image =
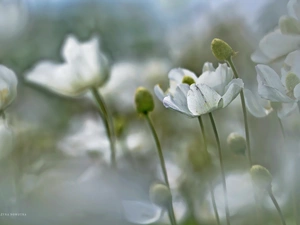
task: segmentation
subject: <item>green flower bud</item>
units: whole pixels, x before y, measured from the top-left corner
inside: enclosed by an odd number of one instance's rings
[[[285,80],[287,91],[288,89],[288,93],[287,94],[291,97],[295,96],[293,94],[293,93],[295,86],[300,83],[300,80],[296,74],[292,73],[288,73]]]
[[[172,196],[170,190],[166,185],[162,184],[155,184],[151,186],[150,191],[150,200],[155,204],[161,207],[166,208],[170,204],[172,200]]]
[[[271,188],[272,176],[268,170],[264,167],[259,165],[253,165],[250,170],[250,174],[255,185],[260,189],[264,190],[268,190]]]
[[[154,107],[154,101],[152,95],[147,89],[143,87],[138,87],[135,93],[135,99],[136,109],[138,113],[146,114],[149,112],[153,111]]]
[[[194,80],[192,77],[185,75],[182,80],[182,83],[189,84],[187,85],[191,85],[196,82]]]
[[[233,50],[227,43],[220,39],[216,38],[212,40],[211,47],[212,52],[217,59],[223,61],[230,59],[231,57],[235,55],[235,52]]]
[[[245,154],[246,146],[246,141],[244,137],[236,133],[232,133],[228,136],[227,141],[228,145],[230,150],[234,152],[236,154]]]
[[[211,158],[208,152],[204,150],[200,150],[199,148],[189,148],[188,151],[188,159],[190,164],[192,168],[195,172],[200,172],[204,169],[211,164]]]

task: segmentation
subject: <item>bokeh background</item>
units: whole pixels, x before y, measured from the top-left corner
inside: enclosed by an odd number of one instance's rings
[[[167,74],[171,68],[184,67],[200,75],[205,61],[217,63],[210,50],[211,39],[218,37],[229,43],[238,53],[234,60],[246,87],[256,91],[256,77],[255,66],[250,57],[257,47],[260,39],[277,26],[279,17],[286,14],[287,0],[94,0],[1,0],[0,5],[0,63],[16,71],[19,81],[17,98],[7,111],[7,117],[15,133],[15,146],[12,153],[0,160],[0,213],[20,212],[27,216],[0,216],[1,224],[73,224],[94,224],[109,225],[145,223],[138,209],[126,207],[124,215],[122,201],[134,201],[149,202],[148,189],[153,182],[162,180],[154,143],[149,129],[143,117],[137,115],[134,106],[134,92],[137,87],[144,86],[153,92],[154,85],[159,83],[165,90],[168,86]],[[172,187],[174,191],[177,217],[181,224],[215,224],[210,198],[204,181],[207,176],[212,178],[220,216],[224,221],[224,207],[215,141],[209,121],[204,117],[208,135],[209,149],[215,161],[215,167],[202,175],[192,173],[186,149],[201,145],[201,132],[196,120],[167,109],[155,98],[156,107],[151,116],[163,146]],[[117,147],[118,175],[112,172],[109,165],[109,145],[102,122],[97,113],[97,109],[89,95],[74,99],[60,96],[25,81],[25,75],[41,60],[62,61],[61,47],[68,34],[74,34],[80,41],[88,41],[94,34],[99,36],[102,49],[112,63],[110,79],[100,90],[114,119],[118,143]],[[299,121],[297,113],[283,121],[288,135],[289,144],[284,145],[276,114],[260,119],[249,116],[252,151],[254,162],[266,166],[274,176],[274,193],[282,206],[288,221],[292,220],[291,197],[290,192],[297,170],[286,148],[292,151],[298,150]],[[230,204],[233,224],[253,224],[251,189],[247,175],[247,160],[242,156],[236,156],[227,148],[226,139],[231,132],[237,132],[244,136],[243,118],[239,97],[228,107],[214,113],[224,152]],[[271,201],[267,200],[262,213],[266,215],[266,224],[280,224]],[[167,216],[163,216],[156,224],[168,224]]]

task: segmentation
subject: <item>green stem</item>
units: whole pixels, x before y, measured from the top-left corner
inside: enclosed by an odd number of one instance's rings
[[[291,194],[293,205],[293,212],[295,219],[295,221],[296,225],[299,225],[298,216],[298,208],[297,201],[296,186],[294,183],[292,186]],[[280,127],[281,131],[284,141],[284,145],[286,146],[286,136],[282,122],[280,118],[278,117],[277,116]]]
[[[158,153],[160,161],[161,167],[166,185],[170,189],[166,167],[164,158],[161,146],[156,132],[152,122],[148,114],[148,112],[145,116],[150,128],[152,134],[154,138]],[[172,203],[172,201],[170,205],[168,208],[168,212],[170,219],[171,224],[173,225],[177,225],[176,220],[176,219]]]
[[[270,197],[276,208],[280,217],[282,225],[286,225],[286,223],[281,210],[279,205],[273,194],[271,190],[268,191]]]
[[[242,106],[244,120],[245,128],[246,141],[247,147],[247,153],[250,166],[251,167],[253,163],[252,162],[251,152],[250,143],[249,124],[248,126],[247,112],[246,107],[244,94],[243,89],[240,93],[240,97]],[[239,78],[238,73],[231,58],[230,57],[227,61],[227,62],[232,69],[232,70],[234,74],[235,78]]]
[[[220,221],[218,212],[215,200],[213,188],[211,181],[209,179],[208,184],[210,193],[213,207],[215,215],[216,220],[218,225],[220,225]],[[202,134],[204,146],[205,151],[208,153],[206,137],[205,129],[204,128],[204,124],[201,116],[199,116],[198,119],[200,126]]]
[[[106,105],[102,97],[96,88],[93,87],[92,89],[91,87],[91,91],[98,105],[99,109],[99,113],[104,123],[106,131],[108,137],[110,142],[111,154],[111,162],[112,168],[117,168],[116,158],[115,147],[115,140],[114,136],[113,125],[108,114]]]
[[[218,133],[214,119],[212,113],[209,113],[209,115],[213,129],[217,143],[218,152],[219,156],[219,158],[221,169],[221,174],[223,186],[224,195],[225,205],[225,209],[227,225],[230,225],[230,217],[228,201],[227,192],[226,182],[225,175],[223,160],[223,156],[222,154],[220,141]]]

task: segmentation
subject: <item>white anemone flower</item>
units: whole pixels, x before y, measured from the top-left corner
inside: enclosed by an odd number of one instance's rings
[[[265,36],[263,38],[259,43],[259,47],[257,51],[253,53],[251,57],[254,62],[266,64],[278,59],[300,48],[300,0],[290,0],[287,5],[288,12],[288,16],[282,16],[279,21],[279,28],[276,28],[275,31],[269,33]]]
[[[0,65],[0,111],[2,111],[6,109],[12,102],[15,98],[17,94],[17,85],[18,81],[16,76],[14,72],[6,67],[2,65]]]
[[[233,79],[233,73],[230,67],[225,64],[221,64],[215,69],[212,64],[207,62],[203,67],[203,72],[201,76],[197,78],[197,76],[192,72],[188,70],[179,68],[171,70],[168,76],[170,80],[170,88],[165,94],[157,84],[154,89],[156,95],[163,103],[166,108],[170,108],[176,111],[178,111],[191,117],[196,117],[227,106],[233,101],[240,92],[244,85],[242,79]],[[189,77],[192,84],[182,83],[183,79]]]
[[[49,61],[43,61],[36,65],[34,69],[26,74],[26,77],[28,81],[42,86],[52,91],[65,96],[75,97],[83,94],[91,88],[98,88],[104,84],[108,77],[109,73],[109,66],[107,58],[100,52],[98,40],[95,36],[86,42],[80,43],[73,35],[69,35],[66,40],[62,50],[62,55],[65,61],[63,64],[59,64]]]

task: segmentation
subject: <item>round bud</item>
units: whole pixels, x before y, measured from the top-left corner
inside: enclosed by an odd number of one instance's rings
[[[154,107],[154,102],[153,98],[151,94],[147,89],[143,87],[138,87],[135,93],[135,99],[136,109],[138,113],[146,114],[149,112],[153,111]]]
[[[159,206],[164,208],[168,207],[168,206],[171,202],[172,201],[172,197],[171,193],[169,189],[166,185],[162,184],[155,184],[151,186],[150,191],[150,200],[155,204]]]
[[[198,148],[189,148],[188,151],[188,159],[190,164],[192,168],[195,172],[200,172],[204,169],[211,164],[211,158],[208,152],[204,150],[202,150]]]
[[[245,154],[246,146],[246,141],[244,137],[236,133],[232,133],[228,136],[227,141],[228,145],[230,150],[234,152],[236,154]]]
[[[296,74],[292,73],[288,73],[285,80],[287,90],[293,95],[293,92],[296,85],[300,83],[300,80]]]
[[[216,38],[212,40],[211,47],[212,52],[217,59],[223,61],[230,59],[231,57],[235,55],[235,52],[233,50],[227,43],[220,39]]]
[[[264,167],[259,165],[253,165],[250,170],[250,174],[253,181],[256,186],[260,189],[264,190],[268,190],[271,188],[272,176],[268,170]]]
[[[189,84],[187,85],[191,85],[196,82],[194,80],[192,77],[185,75],[182,80],[182,83]]]

